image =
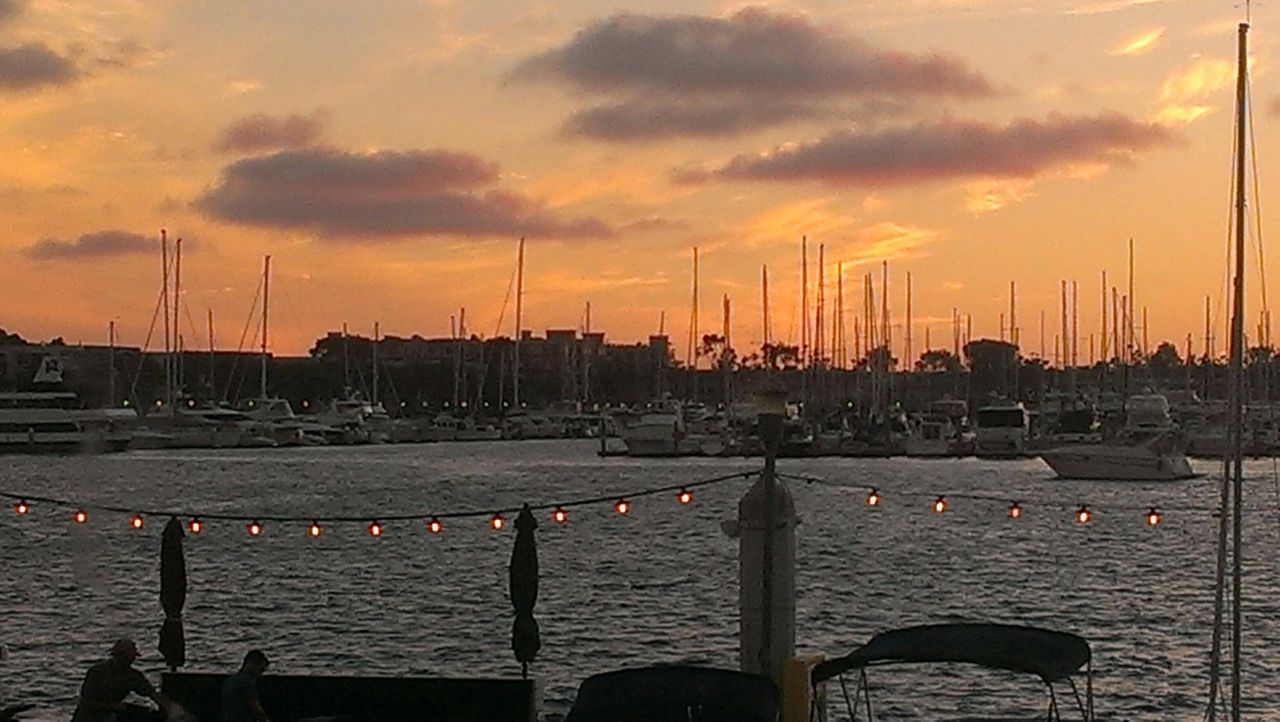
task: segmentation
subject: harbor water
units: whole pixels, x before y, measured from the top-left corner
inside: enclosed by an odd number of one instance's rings
[[[422,519],[434,514],[626,494],[759,467],[759,459],[599,459],[591,440],[140,453],[84,457],[5,457],[1,490],[140,509],[177,509],[244,516],[348,516],[382,520],[387,533],[371,539],[363,523],[329,524],[319,538],[308,537],[305,523],[266,523],[262,537],[249,538],[242,522],[208,520],[203,533],[186,539],[189,592],[184,618],[190,671],[230,671],[251,646],[272,657],[272,672],[362,675],[519,676],[511,648],[507,571],[514,531],[492,531],[484,518],[445,519],[443,534],[427,534]],[[779,470],[845,486],[790,481],[798,512],[797,638],[800,654],[843,655],[881,630],[928,622],[987,621],[1037,625],[1081,634],[1092,643],[1096,706],[1100,720],[1199,720],[1207,688],[1216,539],[1217,463],[1196,462],[1206,478],[1165,484],[1058,481],[1040,461],[833,459],[780,460]],[[544,714],[564,714],[581,679],[601,671],[668,661],[737,667],[738,544],[721,530],[750,482],[733,481],[696,489],[693,504],[679,505],[673,493],[635,499],[629,516],[614,514],[610,504],[570,508],[567,524],[539,514],[540,593],[536,610],[544,646],[530,673],[539,680]],[[144,652],[138,666],[158,681],[160,517],[133,532],[124,514],[92,513],[87,525],[72,525],[69,510],[34,504],[30,515],[0,514],[0,640],[9,652],[0,666],[0,703],[34,702],[30,720],[66,720],[85,669],[119,636],[135,636]],[[1247,464],[1244,638],[1247,719],[1280,719],[1280,525],[1276,463],[1268,459]],[[1047,701],[1039,680],[965,667],[880,667],[869,672],[878,720],[1042,715]],[[832,720],[847,719],[839,684],[828,687]],[[884,500],[876,510],[866,507],[864,485],[876,485]],[[1148,505],[1164,513],[1157,528],[1143,520]],[[951,495],[945,514],[929,508],[936,495]],[[1095,514],[1086,526],[1073,518],[1082,503]],[[1012,521],[1005,500],[1018,500],[1025,513]],[[386,517],[411,514],[423,518],[396,522]]]

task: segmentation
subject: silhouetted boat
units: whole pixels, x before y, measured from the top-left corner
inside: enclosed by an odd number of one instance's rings
[[[622,670],[593,675],[583,682],[578,691],[576,699],[564,722],[776,722],[779,710],[778,693],[773,683],[763,676],[736,671],[701,667],[672,665]]]

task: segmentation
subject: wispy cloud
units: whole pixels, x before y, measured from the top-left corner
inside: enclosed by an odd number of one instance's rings
[[[328,119],[325,111],[319,109],[307,115],[293,114],[285,116],[271,116],[264,114],[257,114],[239,118],[223,129],[210,147],[215,151],[229,153],[244,153],[311,146],[322,137]]]
[[[1164,26],[1136,34],[1127,38],[1111,51],[1111,55],[1124,56],[1137,56],[1145,54],[1154,49],[1161,40],[1166,30]]]
[[[1110,0],[1102,2],[1094,3],[1079,6],[1068,10],[1068,14],[1075,15],[1091,15],[1112,13],[1148,5],[1161,4],[1179,1],[1177,0]]]
[[[155,241],[141,234],[113,229],[85,233],[75,239],[67,240],[46,238],[24,249],[23,254],[29,258],[42,261],[75,260],[150,253],[155,247]]]
[[[1166,79],[1161,88],[1156,116],[1158,122],[1171,126],[1186,125],[1212,112],[1212,106],[1205,102],[1209,96],[1231,85],[1234,79],[1235,67],[1230,61],[1218,58],[1198,57],[1188,64],[1173,71]]]

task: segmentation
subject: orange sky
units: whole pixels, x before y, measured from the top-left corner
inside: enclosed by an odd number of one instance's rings
[[[253,301],[263,254],[273,254],[272,347],[278,353],[304,353],[315,338],[347,321],[355,332],[444,335],[462,305],[475,334],[511,333],[511,309],[498,327],[520,235],[528,236],[526,328],[577,327],[590,300],[594,326],[620,342],[655,333],[664,310],[672,338],[684,340],[690,313],[690,250],[701,248],[702,331],[718,331],[721,294],[734,299],[736,345],[760,343],[760,266],[769,264],[775,337],[797,340],[799,237],[825,244],[833,297],[836,261],[844,261],[849,322],[861,307],[861,276],[890,261],[895,337],[901,339],[906,271],[913,275],[917,352],[929,327],[936,345],[949,345],[951,308],[973,314],[975,335],[997,335],[1011,280],[1017,280],[1023,347],[1039,351],[1039,312],[1046,311],[1051,356],[1060,278],[1080,281],[1081,334],[1097,331],[1100,271],[1121,283],[1128,237],[1137,243],[1137,305],[1149,307],[1151,339],[1201,337],[1206,294],[1220,328],[1229,196],[1236,6],[1225,0],[882,0],[767,3],[481,0],[274,3],[117,0],[0,0],[0,255],[0,327],[32,339],[102,342],[113,319],[124,343],[142,344],[160,287],[159,228],[186,239],[184,336],[189,347],[206,346],[205,313],[214,310],[220,347],[235,348]],[[1252,58],[1263,217],[1280,182],[1268,162],[1280,122],[1272,69],[1280,8],[1255,7]],[[1253,264],[1251,315],[1260,301]]]

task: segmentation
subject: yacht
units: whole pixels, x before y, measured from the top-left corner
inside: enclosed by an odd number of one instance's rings
[[[1135,395],[1128,400],[1125,426],[1112,438],[1104,442],[1064,446],[1042,452],[1041,457],[1061,478],[1123,480],[1168,481],[1190,478],[1196,476],[1187,459],[1185,442],[1180,431],[1170,418],[1168,401],[1162,394]]]
[[[629,456],[676,456],[701,454],[701,444],[706,440],[703,435],[690,433],[683,406],[679,401],[668,397],[651,403],[643,408],[618,417],[621,423],[620,432]]]
[[[1020,458],[1028,455],[1027,449],[1031,434],[1031,415],[1021,403],[1007,403],[980,407],[977,412],[974,447],[975,455],[981,458]]]
[[[77,394],[64,387],[60,359],[50,356],[42,359],[31,389],[0,393],[0,451],[33,452],[122,450],[128,445],[132,426],[138,418],[133,409],[81,409]]]

